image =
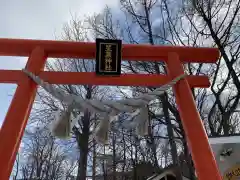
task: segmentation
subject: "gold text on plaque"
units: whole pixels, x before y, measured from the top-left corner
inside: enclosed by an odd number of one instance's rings
[[[105,49],[105,70],[107,71],[111,71],[112,69],[112,63],[111,65],[112,61],[112,45],[110,45],[106,44]]]

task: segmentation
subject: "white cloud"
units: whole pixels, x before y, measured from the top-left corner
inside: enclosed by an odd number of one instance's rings
[[[117,5],[117,0],[73,0],[69,1],[63,0],[44,0],[40,1],[36,0],[27,0],[23,1],[15,0],[2,0],[0,3],[0,18],[1,28],[0,37],[22,38],[49,39],[54,39],[54,35],[55,29],[57,32],[61,31],[62,24],[68,21],[71,17],[70,13],[77,14],[82,17],[85,15],[91,15],[95,12],[99,12],[107,5],[108,5],[116,9]]]
[[[16,0],[0,0],[0,38],[14,38],[37,39],[55,39],[55,35],[59,35],[61,33],[63,24],[67,22],[71,19],[71,14],[84,18],[85,15],[91,15],[100,12],[107,5],[113,8],[118,8],[118,0],[50,0],[26,0],[22,1]],[[0,69],[22,69],[25,65],[27,58],[17,57],[4,57],[0,56]],[[0,107],[6,107],[0,111],[0,127],[11,99],[7,93],[14,87],[11,85],[4,85],[4,89],[2,85],[0,87],[0,92],[1,100]]]

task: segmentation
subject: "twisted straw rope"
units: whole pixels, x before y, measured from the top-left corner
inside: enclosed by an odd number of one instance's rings
[[[183,74],[177,77],[168,83],[158,88],[151,92],[140,95],[139,97],[121,100],[111,101],[102,101],[94,99],[84,99],[79,96],[71,94],[67,94],[60,89],[44,81],[39,77],[28,71],[23,68],[23,72],[27,74],[33,81],[39,85],[54,97],[64,102],[69,106],[74,107],[79,110],[83,112],[87,110],[92,113],[96,113],[100,114],[100,116],[104,117],[106,121],[104,123],[109,123],[109,118],[105,118],[111,116],[110,121],[116,118],[117,115],[122,112],[130,113],[130,118],[135,117],[142,113],[141,115],[147,117],[143,113],[147,112],[142,110],[148,105],[150,101],[157,99],[157,96],[161,95],[180,80],[186,76],[186,74]],[[147,120],[143,119],[139,120],[139,124],[138,128],[144,128],[140,126]],[[100,127],[103,123],[100,123]],[[101,129],[101,127],[98,128]]]

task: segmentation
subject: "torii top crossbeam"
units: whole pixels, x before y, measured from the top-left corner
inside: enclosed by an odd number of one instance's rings
[[[0,55],[5,56],[30,56],[25,69],[39,76],[45,81],[55,84],[80,84],[142,86],[159,86],[164,84],[185,72],[181,63],[215,63],[219,57],[219,53],[217,49],[213,48],[201,48],[170,46],[161,46],[141,45],[125,44],[122,49],[123,59],[131,61],[137,60],[146,61],[165,61],[168,72],[168,75],[130,74],[126,74],[119,77],[98,77],[93,73],[57,72],[44,72],[43,70],[47,57],[60,58],[76,58],[95,59],[95,43],[56,41],[34,40],[4,39],[0,39]],[[36,93],[37,85],[20,70],[0,70],[0,83],[14,83],[18,84],[15,94],[6,116],[0,132],[0,179],[5,180],[9,179],[16,156]],[[221,178],[213,154],[211,150],[205,130],[196,107],[190,88],[199,87],[209,87],[210,84],[207,76],[188,76],[181,80],[174,86],[174,90],[178,107],[190,150],[192,155],[199,180],[220,180]]]

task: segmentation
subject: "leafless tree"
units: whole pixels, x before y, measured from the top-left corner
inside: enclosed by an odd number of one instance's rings
[[[141,43],[148,43],[152,45],[163,44],[190,46],[198,47],[199,46],[217,47],[221,53],[221,58],[217,63],[212,65],[198,64],[186,64],[185,69],[189,74],[198,75],[209,75],[212,84],[210,89],[193,89],[192,91],[201,116],[205,124],[208,134],[216,136],[222,134],[226,135],[238,132],[238,122],[235,111],[239,103],[239,70],[238,66],[239,62],[238,58],[239,52],[239,38],[238,34],[239,4],[239,0],[201,1],[191,1],[186,0],[180,1],[169,1],[171,0],[153,1],[121,0],[121,5],[122,15],[116,17],[108,7],[103,14],[87,19],[90,23],[90,29],[94,31],[96,35],[106,38],[117,38],[121,39],[125,42],[138,44]],[[170,141],[174,138],[178,137],[182,140],[183,151],[190,165],[192,176],[194,176],[194,171],[191,167],[193,166],[188,150],[185,136],[180,117],[176,107],[172,94],[168,94],[168,96],[161,97],[161,102],[163,106],[163,111],[164,117],[157,118],[162,125],[167,125],[168,131],[167,131]],[[165,73],[163,63],[137,62],[126,62],[122,64],[124,72],[143,73]],[[178,161],[175,147],[179,148],[178,144],[174,145],[171,141],[172,159],[175,163]],[[132,89],[136,92],[145,92],[154,88],[149,87],[147,88],[138,88]],[[174,124],[169,123],[171,118],[176,119]],[[156,116],[154,111],[151,116]]]
[[[191,75],[208,75],[211,81],[211,87],[207,89],[192,89],[193,96],[207,132],[210,136],[227,135],[239,132],[239,113],[235,112],[239,104],[240,95],[239,60],[240,49],[239,40],[239,16],[240,0],[120,0],[121,7],[119,12],[114,12],[108,7],[101,13],[87,18],[83,21],[76,18],[64,26],[63,33],[61,39],[73,41],[90,41],[97,37],[109,39],[122,39],[124,43],[131,43],[135,44],[146,43],[152,45],[175,45],[199,47],[200,46],[217,47],[222,55],[216,64],[184,64],[185,71]],[[112,159],[111,164],[113,173],[133,171],[136,178],[138,164],[144,163],[151,163],[156,169],[173,164],[180,166],[187,162],[192,179],[194,179],[194,168],[188,148],[184,131],[173,93],[168,91],[149,105],[149,136],[139,138],[130,126],[131,122],[125,122],[124,113],[113,125],[114,131],[110,132],[108,151],[112,153]],[[101,172],[95,157],[104,151],[102,147],[93,142],[91,130],[96,120],[86,111],[73,130],[73,136],[76,140],[79,151],[78,172],[77,179],[86,180],[87,165],[91,165],[94,170],[93,176]],[[40,89],[33,116],[41,122],[46,122],[52,119],[52,112],[65,107],[63,103],[57,101]],[[83,59],[58,59],[48,63],[47,69],[53,71],[66,71],[85,72],[94,71],[94,61]],[[78,95],[84,98],[113,98],[117,95],[112,94],[112,89],[86,85],[81,86],[69,85],[58,86],[68,93]],[[166,74],[165,64],[161,62],[144,62],[136,61],[132,62],[127,60],[122,63],[122,73]],[[128,87],[127,92],[120,86],[116,91],[126,98],[153,90],[157,87]],[[94,159],[92,163],[88,162],[90,158]]]
[[[21,156],[20,160],[18,159],[16,166],[19,172],[15,175],[14,179],[41,179],[45,180],[50,179],[65,179],[67,171],[71,169],[71,168],[68,164],[66,157],[60,146],[55,139],[46,128],[37,128],[33,130],[33,129],[27,131],[24,137],[23,148],[21,151]]]
[[[92,133],[92,129],[93,125],[96,120],[88,111],[82,113],[83,114],[78,121],[78,123],[73,127],[72,132],[73,137],[76,141],[77,146],[79,150],[79,154],[77,180],[85,180],[87,172],[87,166],[89,151],[92,148],[89,145],[93,138]],[[46,69],[52,71],[60,71],[83,72],[93,72],[95,67],[95,62],[91,60],[87,59],[71,59],[58,59],[50,61],[47,64]],[[101,99],[111,96],[111,90],[106,87],[99,87],[95,85],[83,85],[79,86],[75,85],[59,85],[58,87],[65,91],[68,94],[72,94],[77,95],[85,99],[97,98]],[[64,25],[62,36],[60,38],[64,40],[73,41],[89,41],[87,31],[83,27],[85,22],[73,18],[70,22]],[[45,107],[44,109],[37,107],[38,112],[43,110],[45,114],[56,110],[59,108],[65,108],[66,106],[64,103],[57,101],[43,91],[41,89],[38,94],[39,99],[38,103]],[[73,112],[81,115],[82,112],[77,111]],[[47,108],[50,111],[46,111]]]

